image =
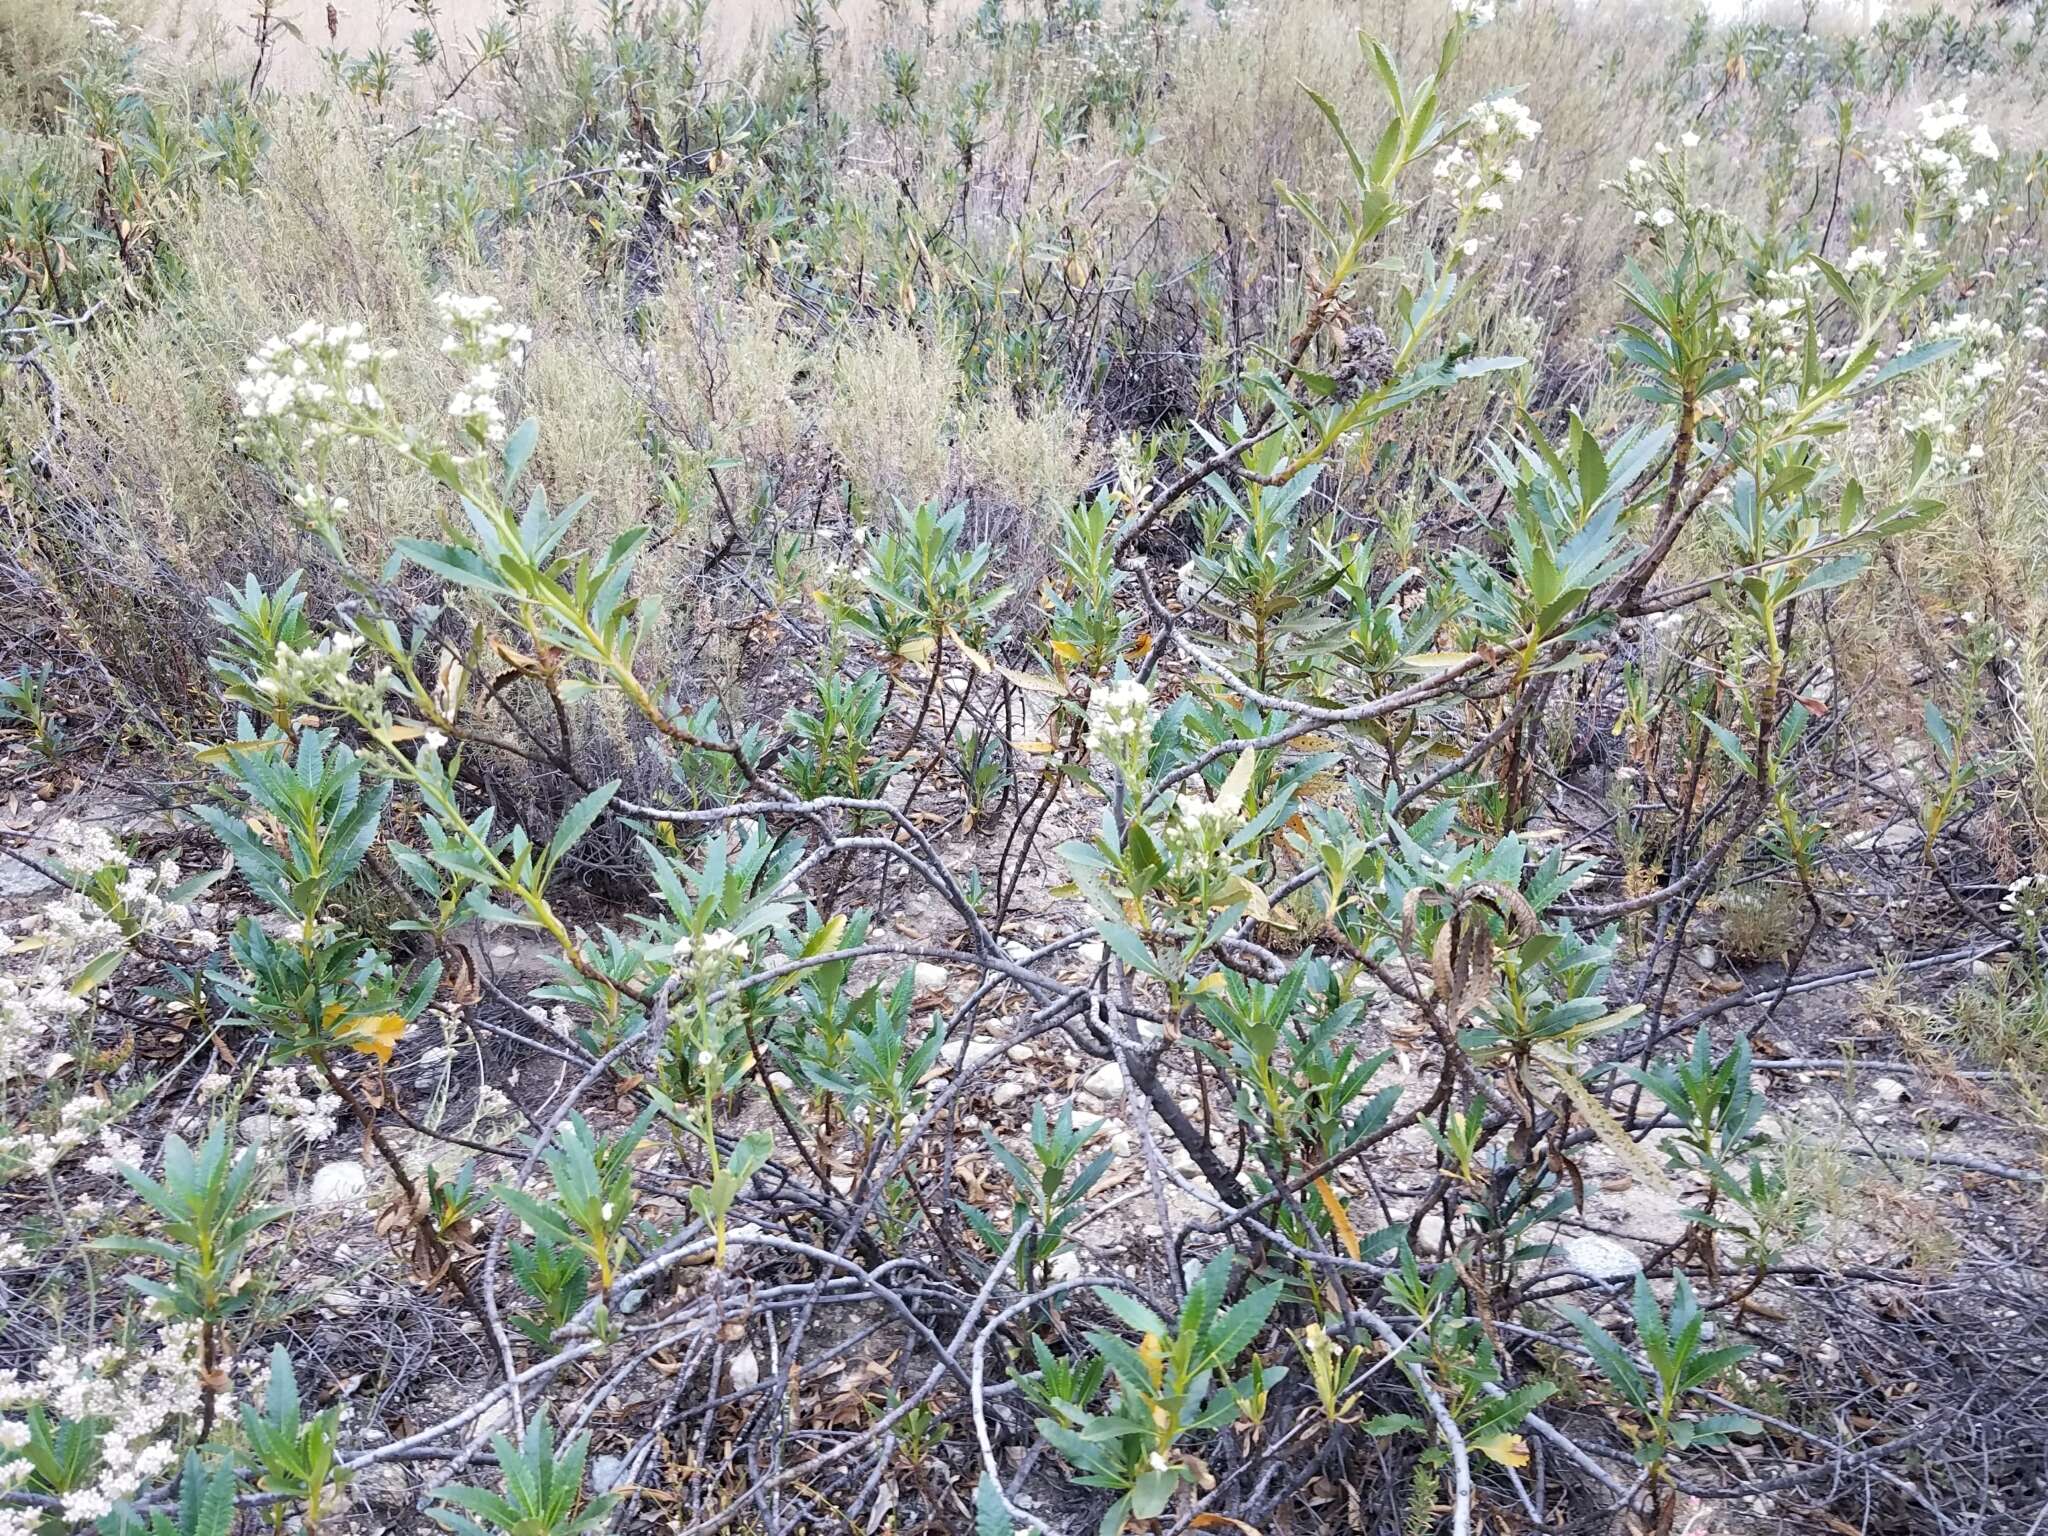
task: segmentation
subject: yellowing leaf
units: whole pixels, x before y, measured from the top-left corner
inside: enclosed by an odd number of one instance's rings
[[[406,1022],[399,1014],[389,1012],[357,1017],[346,1022],[336,1033],[336,1038],[362,1054],[373,1056],[382,1064],[388,1064],[398,1041],[407,1027]]]
[[[1678,1192],[1659,1161],[1631,1137],[1589,1090],[1572,1067],[1541,1056],[1536,1056],[1600,1141],[1620,1158],[1634,1175],[1651,1187],[1674,1201],[1679,1198]]]
[[[906,660],[913,662],[922,662],[929,659],[936,650],[936,640],[929,636],[924,636],[907,641],[900,649],[900,655]]]
[[[1241,752],[1217,797],[1217,805],[1233,812],[1241,811],[1246,801],[1256,763],[1256,752],[1250,747]]]
[[[1225,898],[1227,902],[1241,901],[1245,903],[1248,913],[1255,919],[1262,922],[1270,922],[1273,915],[1265,894],[1256,884],[1242,877],[1234,877],[1225,888]]]
[[[1050,676],[1024,672],[1004,665],[995,669],[1009,682],[1023,691],[1058,697],[1064,692],[1057,681]]]
[[[1526,1467],[1531,1459],[1525,1439],[1517,1435],[1503,1432],[1472,1441],[1470,1446],[1495,1462],[1513,1468]]]
[[[1435,651],[1417,653],[1407,658],[1404,665],[1420,670],[1434,670],[1451,668],[1475,659],[1478,653],[1469,651]]]
[[[1356,1262],[1361,1256],[1360,1243],[1341,1201],[1325,1176],[1314,1180],[1314,1186],[1349,1257]]]

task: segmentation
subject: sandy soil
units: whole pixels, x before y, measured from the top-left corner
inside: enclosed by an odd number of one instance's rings
[[[269,87],[290,89],[318,78],[320,52],[337,47],[357,56],[382,46],[410,61],[406,40],[423,25],[432,27],[446,52],[460,52],[490,23],[509,19],[508,0],[272,0],[274,14],[299,32],[278,36],[263,78]],[[263,0],[162,0],[149,32],[174,49],[216,59],[224,68],[253,61],[254,14]],[[784,25],[792,15],[792,0],[709,0],[709,33],[720,46],[737,47],[754,31]],[[523,25],[536,28],[565,13],[585,24],[604,15],[605,0],[527,0]],[[843,30],[856,30],[885,18],[890,0],[840,0],[832,24]],[[895,9],[917,14],[919,0],[895,0]],[[957,9],[967,0],[944,0],[941,13]]]

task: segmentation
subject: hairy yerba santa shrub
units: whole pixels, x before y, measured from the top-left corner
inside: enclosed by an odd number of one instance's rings
[[[676,612],[647,570],[670,520],[589,541],[584,503],[535,468],[548,424],[510,407],[541,340],[496,297],[442,290],[438,349],[414,357],[337,310],[258,347],[234,387],[238,454],[294,511],[318,578],[222,572],[209,673],[230,726],[188,746],[209,775],[204,876],[77,825],[48,828],[65,891],[12,933],[0,998],[0,1169],[14,1226],[0,1250],[11,1315],[47,1315],[0,1380],[0,1492],[8,1531],[332,1529],[360,1516],[515,1536],[635,1529],[1262,1530],[1340,1518],[1382,1529],[1676,1529],[1684,1498],[1762,1494],[1877,1458],[1797,1427],[1746,1328],[1810,1234],[1749,1040],[1708,1027],[1740,1002],[1770,1020],[1836,915],[1834,752],[1847,711],[1832,621],[1878,556],[1914,547],[1985,452],[1976,431],[2005,371],[2004,330],[1947,300],[1945,250],[2008,196],[1997,137],[1946,98],[1886,146],[1855,203],[1853,244],[1797,220],[1757,224],[1714,200],[1692,131],[1627,163],[1600,205],[1629,248],[1602,397],[1547,403],[1527,356],[1480,347],[1498,251],[1547,129],[1517,93],[1463,99],[1460,58],[1495,7],[1458,7],[1421,74],[1361,37],[1376,108],[1307,92],[1337,188],[1277,187],[1296,244],[1278,327],[1213,353],[1204,410],[1117,438],[1110,469],[1017,552],[982,538],[928,443],[879,444],[856,362],[926,345],[849,289],[818,305],[860,341],[830,354],[838,496],[816,498],[801,535],[733,514],[721,551],[775,586],[742,651],[771,709],[735,711],[665,662],[712,608]],[[1081,81],[1038,129],[1063,140],[1135,123],[1177,34],[1164,11],[1121,27],[1057,6],[1034,37]],[[1686,1011],[1669,993],[1694,912],[1767,878],[1786,932],[1777,986]],[[446,1367],[439,1393],[386,1405],[303,1337],[323,1307],[370,1334],[402,1296]],[[684,146],[659,110],[654,148],[580,187],[599,282],[630,274]],[[1930,702],[1926,864],[1975,782],[1957,727]],[[174,1043],[162,1064],[121,1079],[93,1031],[146,988]],[[368,515],[347,489],[383,480],[432,505],[439,525],[353,563]],[[811,11],[801,36],[802,155],[826,155],[828,26]],[[1588,1211],[1590,1182],[1645,1199],[1668,1238],[1619,1242]],[[878,129],[907,137],[923,110],[918,60],[897,55]],[[1427,414],[1463,400],[1484,413],[1484,447],[1453,453]],[[1006,278],[946,301],[984,320],[1018,300]],[[400,368],[438,380],[440,411],[395,404]],[[2006,899],[2033,968],[2041,929],[2024,881]],[[984,98],[959,100],[962,209]],[[1455,538],[1392,525],[1401,498],[1452,522]],[[613,28],[617,69],[639,79],[653,44]],[[904,247],[888,274],[905,294],[939,259]],[[1057,263],[1070,294],[1097,276],[1073,251]]]

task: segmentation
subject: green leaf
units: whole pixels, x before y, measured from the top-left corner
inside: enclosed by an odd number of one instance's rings
[[[1558,1311],[1574,1326],[1602,1373],[1630,1404],[1640,1411],[1647,1411],[1648,1397],[1646,1385],[1640,1372],[1615,1340],[1586,1314],[1575,1307],[1559,1304]]]
[[[1102,1304],[1127,1326],[1140,1333],[1164,1336],[1168,1330],[1164,1321],[1142,1303],[1120,1292],[1104,1287],[1097,1287],[1095,1294]]]
[[[620,781],[613,780],[592,791],[577,802],[562,818],[549,842],[545,863],[551,869],[587,833],[620,787]]]
[[[1015,1526],[994,1480],[985,1469],[978,1483],[975,1504],[975,1536],[1014,1536]]]
[[[1159,962],[1154,958],[1142,937],[1133,929],[1121,924],[1105,921],[1098,925],[1105,944],[1123,962],[1143,974],[1156,978],[1164,976]]]
[[[1753,761],[1739,739],[1726,727],[1702,716],[1702,720],[1725,754],[1748,775],[1754,775],[1756,771]]]

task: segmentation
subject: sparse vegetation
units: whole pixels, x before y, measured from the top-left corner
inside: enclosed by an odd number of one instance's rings
[[[266,2],[237,34],[184,12],[20,0],[0,16],[0,906],[0,1532],[732,1532],[1849,1531],[2004,1536],[2048,1520],[2044,723],[2048,718],[2048,284],[2040,257],[2042,6],[1730,20],[1677,11],[1167,0],[804,1],[746,16],[710,0],[612,0],[570,17],[514,1],[469,32],[423,0],[384,38]]]

